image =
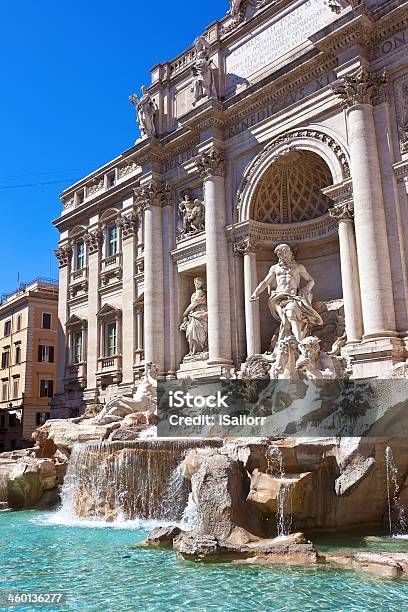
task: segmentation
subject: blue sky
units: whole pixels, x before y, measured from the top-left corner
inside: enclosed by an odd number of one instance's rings
[[[2,88],[0,99],[1,134],[0,161],[0,209],[2,213],[2,232],[0,282],[0,294],[15,289],[17,278],[25,282],[37,276],[57,278],[57,265],[53,254],[58,236],[51,223],[60,213],[59,193],[67,186],[114,157],[133,144],[137,135],[134,112],[128,100],[128,95],[150,81],[149,68],[160,62],[171,59],[192,43],[208,24],[224,15],[228,9],[228,0],[152,0],[148,2],[137,0],[121,0],[113,4],[102,0],[40,0],[0,0],[1,16],[0,43],[0,61]]]

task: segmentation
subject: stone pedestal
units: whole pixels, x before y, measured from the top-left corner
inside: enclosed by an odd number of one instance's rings
[[[225,165],[223,155],[215,150],[203,154],[200,159],[199,166],[200,173],[204,181],[206,240],[207,268],[208,329],[209,355],[208,365],[231,365],[231,335],[229,278],[228,273],[228,248],[225,230],[226,226],[225,177]]]

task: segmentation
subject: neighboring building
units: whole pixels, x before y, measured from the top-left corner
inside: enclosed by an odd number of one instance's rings
[[[58,286],[56,282],[45,279],[37,279],[32,282],[23,284],[14,292],[2,297],[0,304],[0,452],[30,445],[32,431],[47,420],[50,410],[49,402],[53,398],[56,379],[56,355],[58,316]]]
[[[55,224],[61,233],[59,247],[60,276],[58,394],[54,403],[55,415],[68,416],[118,394],[131,394],[147,363],[154,363],[163,377],[207,376],[232,367],[239,369],[248,356],[268,351],[278,326],[270,314],[265,293],[259,302],[249,301],[252,293],[275,259],[274,248],[281,242],[296,247],[296,258],[315,278],[314,306],[322,315],[325,330],[313,330],[327,347],[336,342],[352,364],[354,377],[382,376],[407,357],[408,303],[408,52],[408,3],[394,0],[295,0],[275,2],[234,2],[231,14],[211,24],[193,46],[173,60],[152,68],[152,82],[139,101],[133,94],[143,135],[130,149],[62,193],[63,212]],[[205,337],[205,313],[197,327],[197,346],[187,346],[185,312],[195,288],[200,295],[201,281],[193,282],[199,276],[206,284],[208,303],[208,343]]]

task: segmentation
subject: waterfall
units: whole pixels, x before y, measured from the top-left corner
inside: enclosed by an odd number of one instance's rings
[[[267,473],[274,477],[280,484],[279,490],[277,494],[277,506],[276,519],[277,533],[278,537],[290,536],[292,523],[292,511],[291,507],[292,487],[292,483],[285,473],[284,461],[282,452],[280,448],[275,446],[269,446],[266,453],[267,465]]]
[[[187,451],[198,446],[220,446],[220,441],[182,440],[154,440],[146,439],[129,442],[110,442],[79,444],[74,446],[70,459],[62,491],[62,505],[59,512],[61,517],[94,518],[110,522],[118,520],[151,519],[175,522],[183,522],[183,515],[189,500],[190,486],[179,467]],[[185,519],[186,523],[191,519]]]
[[[388,519],[390,537],[391,536],[399,536],[404,535],[407,531],[407,520],[405,514],[405,509],[399,499],[400,487],[398,483],[398,470],[394,462],[392,448],[388,447],[385,450],[386,475],[387,485]]]

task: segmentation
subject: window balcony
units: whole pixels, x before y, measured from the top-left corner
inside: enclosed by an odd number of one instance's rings
[[[113,383],[119,383],[122,378],[122,355],[116,355],[111,357],[102,357],[98,359],[98,370],[96,374],[99,385],[105,385]]]
[[[88,267],[81,268],[83,269],[73,271],[71,274],[69,290],[69,295],[70,299],[74,298],[81,295],[86,295],[88,290]]]
[[[86,387],[87,377],[87,367],[86,362],[81,362],[81,363],[70,365],[66,367],[65,378],[64,382],[69,385],[78,384],[82,387]]]
[[[121,280],[122,278],[122,254],[119,252],[111,256],[109,256],[102,260],[101,265],[100,281],[101,287],[103,287]]]

